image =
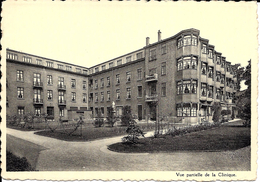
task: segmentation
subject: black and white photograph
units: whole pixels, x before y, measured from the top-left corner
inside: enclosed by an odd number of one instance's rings
[[[156,2],[138,1],[110,2],[104,1],[4,1],[2,8],[1,70],[2,74],[1,116],[2,166],[4,179],[37,180],[178,180],[256,180],[257,164],[257,147],[258,41],[257,2],[209,2],[183,1],[179,2],[167,1]]]

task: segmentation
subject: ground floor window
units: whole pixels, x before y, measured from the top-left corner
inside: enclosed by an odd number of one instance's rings
[[[40,116],[41,112],[41,108],[39,107],[35,107],[35,114],[36,116]]]
[[[176,105],[177,115],[179,117],[196,117],[197,115],[197,103],[181,103],[183,104],[178,104]]]
[[[24,107],[22,106],[18,106],[18,111],[17,109],[18,115],[24,115]]]
[[[122,108],[124,107],[120,106],[117,106],[116,109],[116,114],[117,116],[121,116],[122,114]]]
[[[54,116],[54,107],[47,107],[47,115],[50,116]]]

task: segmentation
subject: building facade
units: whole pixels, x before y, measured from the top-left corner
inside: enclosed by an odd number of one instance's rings
[[[7,49],[7,93],[8,101],[7,114],[33,112],[36,114],[43,113],[52,114],[54,119],[60,116],[71,119],[70,111],[81,110],[91,110],[94,116],[107,116],[107,108],[115,102],[117,115],[121,115],[123,106],[131,106],[132,113],[138,116],[139,119],[155,119],[162,116],[169,116],[173,117],[175,121],[190,124],[201,122],[201,118],[212,121],[212,106],[214,102],[218,102],[222,104],[223,109],[228,109],[232,111],[234,106],[233,98],[236,91],[236,81],[231,65],[221,53],[216,51],[213,45],[209,44],[209,40],[199,37],[199,30],[193,29],[184,30],[173,36],[165,39],[161,39],[161,31],[158,32],[158,41],[151,44],[147,36],[145,47],[89,68],[86,68],[66,63]]]

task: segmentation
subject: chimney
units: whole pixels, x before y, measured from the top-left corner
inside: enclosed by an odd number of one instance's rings
[[[148,37],[146,37],[146,45],[147,47],[150,43],[149,44],[150,38]]]
[[[161,32],[162,31],[158,30],[158,42],[161,41]]]

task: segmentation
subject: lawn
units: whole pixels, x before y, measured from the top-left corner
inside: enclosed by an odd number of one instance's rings
[[[106,138],[118,136],[127,135],[126,130],[127,126],[103,127],[98,127],[96,128],[92,125],[87,125],[82,128],[82,134],[81,136],[81,131],[79,127],[75,132],[70,135],[69,134],[73,129],[71,127],[67,129],[60,129],[56,130],[53,132],[49,130],[35,132],[35,134],[49,137],[67,141],[89,141],[97,139],[101,139]],[[141,123],[140,126],[143,131],[150,131],[154,130],[155,125],[153,123],[147,124],[145,123]]]
[[[202,131],[190,133],[186,134],[182,136],[177,136],[173,137],[169,135],[165,135],[164,137],[156,138],[144,138],[140,139],[138,144],[134,144],[120,143],[113,144],[108,147],[111,151],[130,153],[145,153],[162,152],[185,151],[219,151],[234,150],[245,147],[249,145],[251,140],[250,133],[251,129],[247,127],[238,126],[232,125],[222,125],[222,126]]]

